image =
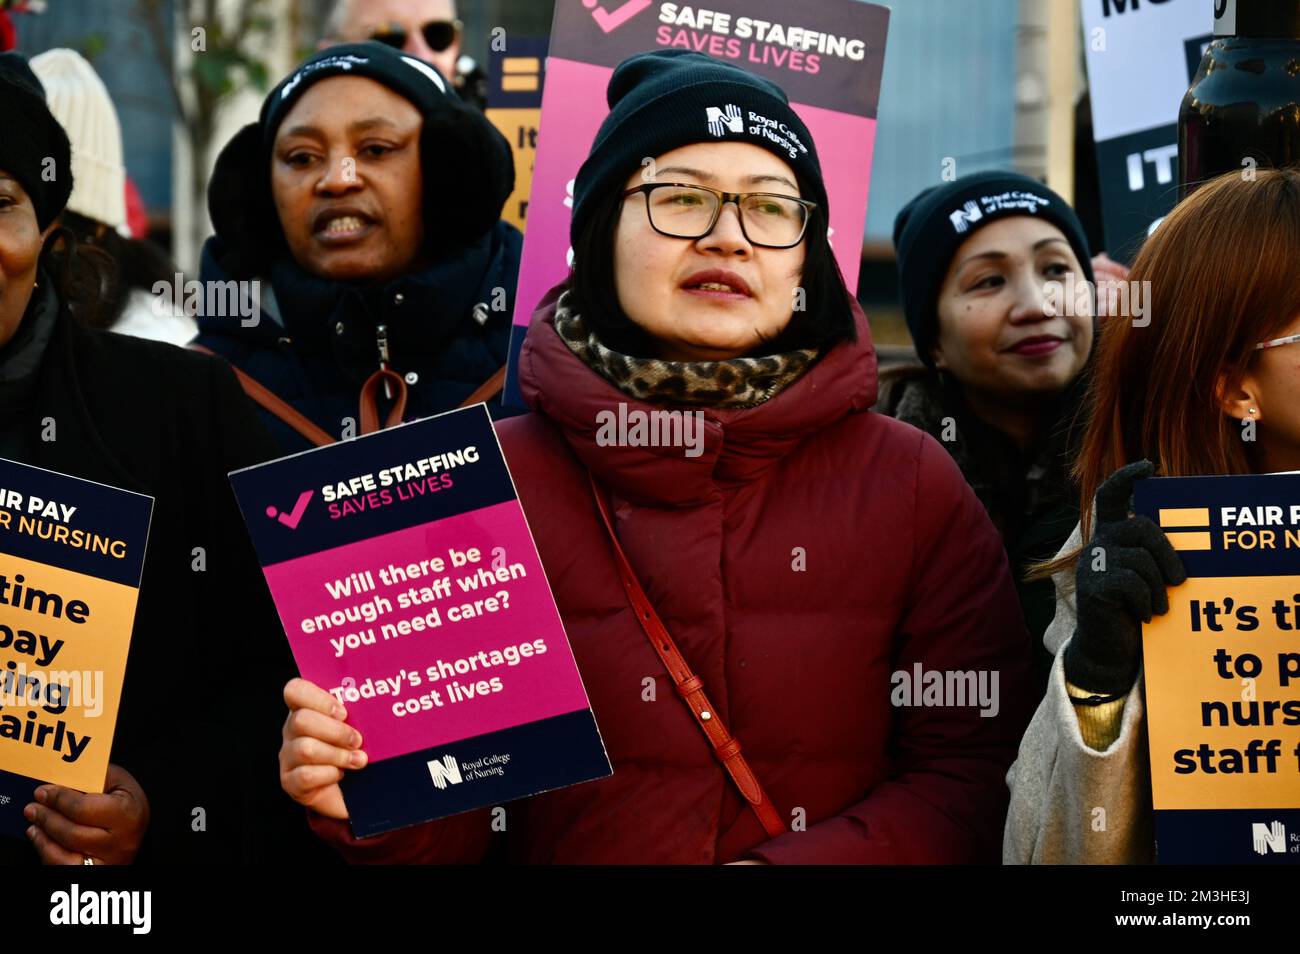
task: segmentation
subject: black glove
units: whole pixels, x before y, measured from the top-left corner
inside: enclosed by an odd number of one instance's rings
[[[1076,569],[1077,629],[1066,651],[1063,664],[1066,681],[1084,690],[1105,695],[1127,693],[1135,681],[1140,660],[1141,624],[1169,611],[1166,587],[1183,583],[1187,576],[1181,562],[1162,530],[1147,517],[1128,515],[1134,481],[1152,476],[1155,467],[1148,460],[1127,464],[1105,480],[1096,493],[1093,536],[1080,553]],[[1098,568],[1098,546],[1104,551],[1104,569]]]

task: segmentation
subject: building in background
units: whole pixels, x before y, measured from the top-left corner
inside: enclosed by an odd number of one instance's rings
[[[152,234],[168,241],[171,225],[173,148],[172,144],[173,108],[169,91],[169,73],[154,53],[152,41],[143,22],[129,15],[133,0],[122,3],[50,0],[41,14],[14,16],[19,52],[29,56],[58,47],[74,48],[90,61],[110,93],[122,124],[124,163],[146,206]],[[172,29],[172,12],[169,6],[162,11],[168,32]]]

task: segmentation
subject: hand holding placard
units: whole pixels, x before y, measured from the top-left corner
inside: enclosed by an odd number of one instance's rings
[[[36,801],[24,807],[24,815],[32,824],[27,833],[43,863],[49,865],[85,865],[86,859],[105,864],[130,864],[138,853],[149,824],[150,810],[148,799],[136,779],[121,766],[109,763],[104,794],[86,793],[67,787],[49,784],[38,787],[34,794]]]
[[[290,710],[283,728],[283,741],[279,755],[281,787],[294,801],[329,818],[347,820],[348,813],[339,784],[345,769],[360,769],[367,763],[368,757],[361,747],[361,734],[345,723],[348,711],[321,688],[304,679],[295,678],[285,686],[284,699]]]
[[[1155,469],[1150,461],[1142,460],[1122,467],[1104,481],[1096,493],[1095,532],[1078,556],[1076,584],[1078,622],[1075,636],[1067,647],[1064,663],[1065,678],[1074,686],[1100,694],[1120,694],[1130,690],[1137,675],[1141,646],[1141,624],[1169,611],[1167,587],[1181,584],[1187,577],[1181,562],[1161,529],[1146,516],[1129,516],[1134,483],[1151,476]]]
[[[561,621],[486,409],[482,404],[237,472],[232,479],[303,679],[289,682],[280,772],[282,787],[296,800],[334,819],[346,818],[359,838],[601,776],[610,771]],[[279,520],[280,502],[300,501],[294,521]]]
[[[1286,474],[1155,479],[1136,487],[1136,509],[1157,522],[1187,570],[1187,582],[1169,591],[1170,613],[1147,624],[1142,634],[1147,743],[1156,827],[1157,857],[1164,863],[1233,862],[1300,863],[1300,548],[1288,542],[1300,538],[1300,476]],[[1259,545],[1267,533],[1276,536],[1275,545]]]
[[[134,804],[145,800],[129,773],[109,762],[128,653],[152,507],[152,498],[11,461],[0,460],[0,834],[23,837],[36,817],[51,820],[48,833],[38,820],[33,839],[45,860],[62,858],[59,836],[71,832],[73,846],[89,838],[99,848],[101,839],[81,829],[113,830],[116,839],[103,851],[128,859],[139,849],[131,812],[117,812],[124,799]],[[72,801],[71,817],[30,801],[37,789],[58,793],[56,804]],[[110,789],[117,778],[123,791],[104,802],[106,778]],[[47,852],[41,847],[49,837],[55,838]]]

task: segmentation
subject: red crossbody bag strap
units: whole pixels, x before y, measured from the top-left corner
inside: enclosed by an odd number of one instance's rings
[[[770,838],[787,831],[781,817],[742,754],[739,741],[731,735],[707,697],[701,679],[693,673],[644,592],[616,536],[608,505],[593,475],[588,471],[593,496],[610,541],[628,599],[646,636],[676,685],[677,691],[689,708],[723,766],[746,802],[755,813]]]
[[[288,404],[259,382],[232,364],[231,367],[244,391],[250,399],[284,422],[316,446],[323,446],[336,442],[335,438]],[[192,350],[209,355],[216,356],[215,352],[201,345],[192,343],[188,347]]]
[[[503,391],[508,366],[501,366],[496,372],[480,385],[462,402],[461,407],[467,407],[477,403],[490,401]]]

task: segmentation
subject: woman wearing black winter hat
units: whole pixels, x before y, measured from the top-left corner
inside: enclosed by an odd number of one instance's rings
[[[290,683],[280,779],[288,794],[309,808],[312,827],[355,861],[479,861],[495,846],[510,861],[537,863],[940,863],[996,860],[1007,792],[1004,777],[1029,708],[1027,640],[999,539],[951,460],[929,437],[874,413],[875,360],[866,319],[841,280],[828,241],[828,200],[812,136],[779,87],[727,63],[682,50],[630,57],[615,70],[607,90],[611,110],[576,178],[571,235],[576,271],[538,305],[520,355],[520,388],[536,413],[502,422],[497,429],[613,766],[613,776],[511,803],[503,811],[486,809],[364,840],[352,838],[338,780],[366,762],[364,744],[328,693],[300,679]],[[982,698],[922,699],[920,671],[981,673]],[[669,423],[651,439],[650,422]]]
[[[4,775],[5,794],[24,810],[28,843],[0,837],[0,863],[93,864],[97,863],[246,861],[305,850],[283,818],[292,805],[266,783],[261,765],[275,756],[273,721],[279,700],[277,681],[293,671],[259,567],[242,528],[226,473],[268,458],[275,449],[225,363],[163,344],[86,328],[102,302],[71,290],[97,287],[99,263],[56,223],[72,188],[69,141],[47,106],[38,82],[19,56],[0,54],[0,301],[0,457],[149,495],[155,500],[105,792],[88,794],[51,784],[15,789],[15,775]]]
[[[336,45],[311,56],[269,93],[258,121],[243,128],[222,151],[209,187],[209,202],[216,235],[204,247],[201,276],[205,292],[236,282],[247,303],[256,287],[261,310],[211,307],[233,296],[205,294],[197,344],[229,358],[262,408],[268,428],[286,453],[354,435],[379,423],[427,416],[498,395],[508,348],[522,236],[499,216],[514,183],[513,157],[503,137],[482,115],[461,101],[432,66],[381,43]]]
[[[1085,374],[1093,344],[1093,277],[1086,240],[1077,217],[1061,197],[1039,182],[1019,174],[993,171],[979,173],[922,192],[899,213],[894,228],[905,316],[922,364],[884,371],[876,410],[918,427],[938,439],[951,454],[1003,537],[1034,646],[1035,666],[1040,688],[1045,688],[1052,660],[1041,639],[1056,610],[1050,580],[1024,578],[1030,567],[1054,555],[1078,521],[1078,498],[1069,476]]]

